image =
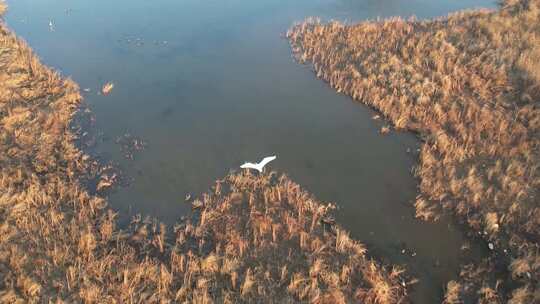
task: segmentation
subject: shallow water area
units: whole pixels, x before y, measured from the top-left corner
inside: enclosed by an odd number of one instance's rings
[[[96,146],[97,152],[105,158],[118,163],[133,180],[129,187],[118,189],[108,194],[110,203],[124,221],[136,213],[155,216],[169,225],[190,211],[190,206],[183,201],[186,195],[196,196],[208,190],[215,180],[238,168],[245,161],[258,161],[264,156],[276,154],[278,159],[270,164],[271,169],[286,173],[321,200],[336,202],[339,207],[336,218],[354,237],[366,242],[374,255],[386,257],[388,261],[407,264],[420,281],[414,290],[414,303],[439,303],[443,284],[455,276],[461,257],[468,254],[460,249],[464,241],[463,233],[450,222],[424,223],[415,220],[410,202],[416,196],[416,181],[410,172],[417,158],[406,150],[416,151],[419,144],[413,134],[392,132],[384,137],[378,133],[385,122],[372,120],[373,111],[336,92],[316,77],[309,67],[298,64],[292,59],[288,41],[282,37],[290,25],[311,16],[319,16],[324,20],[336,19],[351,22],[395,15],[425,17],[436,16],[464,8],[495,7],[491,1],[368,1],[310,0],[288,1],[203,0],[125,1],[52,1],[18,0],[8,2],[10,9],[6,18],[9,26],[29,43],[46,64],[59,70],[79,83],[86,100],[96,117],[96,127],[106,135]],[[115,139],[128,132],[147,142],[147,148],[133,154],[133,160],[126,159]],[[108,96],[98,95],[102,85],[110,80],[116,85]],[[478,254],[479,248],[474,246],[469,255]]]

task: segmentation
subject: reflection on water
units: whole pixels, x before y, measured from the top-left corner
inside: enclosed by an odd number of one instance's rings
[[[31,45],[46,63],[73,77],[82,87],[92,89],[84,94],[97,119],[97,126],[109,139],[96,146],[100,154],[118,163],[134,180],[130,187],[117,190],[110,195],[110,202],[124,220],[134,213],[153,215],[170,224],[190,210],[183,201],[187,193],[198,194],[204,192],[214,181],[246,161],[257,161],[263,156],[275,153],[279,158],[270,165],[273,169],[286,173],[322,200],[337,202],[339,208],[338,219],[355,237],[369,243],[372,254],[386,256],[391,262],[407,264],[420,279],[414,294],[415,303],[438,303],[443,284],[454,276],[461,257],[462,234],[448,222],[428,224],[414,220],[410,202],[416,195],[416,182],[410,172],[416,156],[406,152],[408,147],[415,151],[418,143],[411,134],[378,135],[382,122],[372,120],[370,110],[335,92],[315,77],[308,67],[297,64],[292,60],[288,42],[281,36],[292,23],[310,16],[351,21],[396,15],[426,17],[444,14],[453,10],[493,5],[492,1],[364,0],[248,0],[78,1],[63,0],[53,1],[18,0],[11,2],[7,20],[10,26]],[[134,160],[124,159],[121,147],[113,140],[127,132],[147,142],[146,150],[134,155]],[[96,95],[106,81],[115,82],[114,90],[107,96]],[[49,30],[49,19],[54,23],[54,31]]]

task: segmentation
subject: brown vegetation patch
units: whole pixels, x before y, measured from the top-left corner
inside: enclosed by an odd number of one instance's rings
[[[367,257],[363,245],[349,238],[348,233],[326,219],[333,205],[320,203],[284,176],[237,174],[228,176],[217,183],[213,191],[202,197],[200,207],[191,219],[174,226],[174,232],[152,219],[136,217],[125,231],[116,227],[116,215],[102,198],[89,194],[81,185],[81,178],[96,167],[91,158],[76,148],[69,124],[81,100],[77,85],[41,65],[28,46],[0,24],[0,303],[213,303],[290,303],[299,301],[321,303],[404,303],[407,284],[399,267],[386,268]],[[109,187],[110,178],[101,184],[102,189]]]
[[[347,303],[352,302],[375,303],[395,303],[404,301],[406,283],[400,268],[385,269],[365,256],[366,250],[362,244],[351,239],[346,231],[337,226],[325,223],[334,205],[319,203],[297,185],[284,176],[278,177],[274,174],[254,176],[249,174],[238,174],[229,176],[217,183],[212,194],[205,195],[201,201],[202,205],[196,224],[189,222],[176,227],[176,244],[173,253],[189,267],[189,256],[193,254],[201,257],[193,263],[189,285],[204,282],[202,291],[231,302],[257,302],[266,297],[277,303],[286,303],[302,301],[321,303]]]
[[[419,133],[425,143],[422,148],[416,173],[420,180],[420,193],[415,204],[418,218],[431,219],[439,217],[441,206],[453,212],[487,239],[497,254],[510,256],[512,265],[527,264],[516,268],[506,265],[507,269],[514,272],[511,282],[507,280],[491,282],[486,279],[467,288],[468,294],[487,303],[504,301],[490,293],[501,294],[501,289],[513,289],[506,296],[510,299],[525,299],[529,303],[540,300],[540,265],[538,256],[540,233],[540,103],[540,0],[504,1],[499,11],[474,11],[457,13],[444,18],[427,21],[405,20],[394,18],[379,22],[364,22],[354,25],[344,25],[337,22],[322,24],[313,18],[296,25],[287,33],[296,57],[300,62],[311,61],[317,75],[339,91],[377,109],[399,129],[412,130]],[[456,284],[450,284],[448,290],[453,292],[461,290]],[[449,295],[446,302],[452,302],[455,297]]]

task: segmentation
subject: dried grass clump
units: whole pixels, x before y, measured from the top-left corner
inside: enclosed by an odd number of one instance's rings
[[[445,304],[459,304],[464,302],[460,299],[460,292],[461,286],[458,282],[454,281],[449,281],[447,284],[444,301],[442,302]]]
[[[393,123],[396,129],[405,129],[417,132],[424,141],[416,173],[420,180],[420,193],[415,204],[418,217],[426,219],[438,218],[442,208],[453,212],[473,229],[478,231],[503,255],[503,248],[514,259],[524,259],[536,254],[540,237],[540,2],[536,0],[503,1],[500,11],[481,10],[456,13],[444,18],[425,21],[405,20],[393,18],[378,22],[364,22],[354,25],[346,25],[336,22],[324,24],[315,19],[309,19],[292,27],[287,34],[296,57],[301,62],[310,61],[317,75],[339,91],[378,110]],[[520,276],[518,286],[529,286],[520,291],[520,295],[527,291],[538,294],[539,272],[531,272],[531,278]]]
[[[2,17],[5,13],[7,10],[7,4],[3,1],[5,0],[0,0],[0,17]]]
[[[77,85],[41,65],[28,46],[0,24],[0,302],[8,303],[286,303],[302,301],[318,303],[406,303],[403,273],[398,268],[386,269],[364,255],[367,249],[338,227],[324,222],[333,205],[319,203],[285,176],[237,174],[228,176],[217,184],[213,191],[200,198],[200,207],[191,219],[175,226],[174,232],[150,218],[135,217],[125,231],[116,228],[116,215],[102,198],[89,194],[81,185],[81,179],[88,173],[90,157],[76,148],[69,124],[81,100]]]
[[[375,303],[395,303],[405,300],[402,271],[389,271],[365,256],[366,250],[362,244],[351,239],[346,231],[337,226],[330,226],[324,223],[334,205],[319,203],[297,185],[284,176],[278,177],[274,174],[255,177],[247,173],[227,176],[216,185],[214,193],[206,194],[202,200],[202,207],[196,223],[191,221],[176,227],[176,242],[172,253],[180,262],[176,276],[183,277],[183,283],[189,286],[203,282],[198,292],[208,293],[220,299],[227,299],[233,303],[263,301],[268,298],[277,303],[286,303],[302,301],[321,303],[348,303],[352,302]],[[181,294],[179,300],[193,302],[193,293]]]

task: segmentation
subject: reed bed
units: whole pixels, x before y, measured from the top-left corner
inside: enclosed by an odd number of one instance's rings
[[[395,129],[411,130],[419,134],[423,142],[415,172],[419,179],[419,194],[415,203],[417,217],[424,219],[437,219],[444,210],[449,210],[485,239],[492,250],[489,258],[480,265],[463,267],[460,282],[451,282],[447,287],[446,303],[459,303],[473,299],[480,303],[540,303],[540,262],[539,251],[540,229],[540,106],[540,0],[516,0],[502,2],[499,10],[480,10],[455,13],[443,18],[424,20],[394,18],[348,25],[337,22],[322,23],[314,17],[295,25],[286,33],[296,57],[301,63],[310,62],[317,76],[337,90],[380,111],[393,125]]]
[[[229,175],[216,183],[212,190],[196,201],[198,208],[189,219],[179,223],[172,229],[151,218],[134,217],[128,228],[120,229],[116,226],[116,215],[102,198],[89,193],[80,182],[96,162],[74,145],[75,137],[69,125],[82,99],[76,84],[42,65],[28,46],[0,23],[0,303],[287,303],[298,302],[327,303],[406,303],[407,281],[400,267],[382,266],[367,256],[365,246],[350,238],[347,232],[336,225],[329,218],[333,205],[319,202],[286,177],[273,174],[251,175],[247,172]]]

